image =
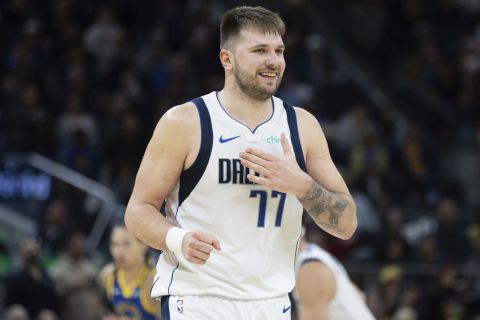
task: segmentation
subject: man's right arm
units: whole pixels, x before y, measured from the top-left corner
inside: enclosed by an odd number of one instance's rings
[[[198,113],[194,104],[188,103],[170,109],[160,120],[147,147],[138,172],[133,190],[125,214],[125,223],[128,230],[140,240],[151,247],[161,250],[169,250],[177,254],[183,255],[185,259],[192,263],[203,264],[209,259],[211,253],[214,249],[221,250],[220,244],[216,236],[209,232],[196,230],[186,230],[175,227],[160,213],[160,209],[166,197],[174,188],[177,183],[182,171],[190,166],[196,158],[200,147],[200,123]]]
[[[125,223],[128,230],[147,245],[160,250],[166,250],[166,235],[169,229],[173,227],[159,211],[165,199],[175,186],[184,167],[187,158],[194,142],[191,137],[198,136],[199,124],[197,113],[193,104],[186,104],[172,108],[160,119],[148,144],[138,171],[135,183],[125,214]]]

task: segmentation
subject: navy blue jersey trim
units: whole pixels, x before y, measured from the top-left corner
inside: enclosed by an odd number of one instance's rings
[[[170,317],[169,302],[170,296],[162,296],[161,301],[161,319],[164,320],[168,320],[172,319]]]
[[[154,287],[156,283],[160,278],[160,276],[156,278],[152,284],[150,288],[150,294],[151,296]],[[161,256],[163,253],[163,251],[160,252],[157,262],[159,259],[160,261]]]
[[[150,296],[152,294],[153,288],[158,280],[161,278],[159,276],[152,284],[150,290]]]
[[[304,260],[301,264],[301,266],[302,266],[308,263],[315,262],[319,263],[324,264],[320,259],[316,258],[308,258]]]
[[[170,294],[170,288],[173,282],[174,276],[175,271],[177,270],[179,266],[179,262],[178,261],[176,267],[172,270],[171,277],[171,279],[169,285],[167,289],[168,294]]]
[[[283,104],[287,114],[287,119],[290,131],[290,137],[293,147],[296,159],[298,164],[303,171],[307,172],[306,165],[300,139],[297,120],[295,111],[293,107],[284,101]]]
[[[178,206],[180,206],[185,199],[189,196],[201,178],[207,166],[211,153],[213,142],[213,133],[211,119],[206,105],[202,98],[197,98],[191,101],[196,105],[200,117],[201,133],[201,139],[200,148],[197,157],[191,167],[182,172],[180,177],[179,200]]]

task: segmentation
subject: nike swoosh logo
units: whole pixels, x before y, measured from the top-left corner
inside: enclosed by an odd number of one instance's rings
[[[291,306],[285,307],[284,305],[282,312],[285,313],[290,310]]]
[[[219,142],[221,143],[225,143],[240,137],[240,135],[228,138],[225,138],[224,140],[223,135],[219,138]]]

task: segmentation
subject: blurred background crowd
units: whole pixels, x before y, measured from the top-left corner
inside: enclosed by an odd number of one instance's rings
[[[476,0],[350,0],[324,1],[289,0],[285,1],[245,1],[241,4],[262,5],[280,13],[288,25],[285,37],[287,68],[278,96],[292,104],[306,108],[318,118],[327,136],[332,157],[344,176],[357,203],[359,226],[356,235],[348,241],[338,241],[309,225],[310,238],[334,254],[346,266],[355,282],[365,291],[368,303],[378,319],[480,319],[480,2]],[[14,233],[4,220],[0,229],[0,309],[7,317],[24,305],[32,319],[69,319],[94,303],[95,273],[109,258],[105,249],[108,235],[102,235],[98,246],[85,251],[85,237],[91,232],[100,211],[94,200],[64,182],[53,179],[48,192],[35,199],[23,198],[7,187],[16,165],[11,156],[38,153],[110,188],[119,204],[126,205],[144,149],[158,119],[170,107],[223,87],[223,71],[218,60],[219,43],[218,28],[220,15],[238,1],[202,0],[105,0],[1,0],[0,9],[0,203],[35,223],[35,234]],[[71,283],[65,280],[66,274],[83,274]]]

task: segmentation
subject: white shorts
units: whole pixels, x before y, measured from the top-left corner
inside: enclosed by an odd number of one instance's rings
[[[161,298],[161,319],[164,320],[291,320],[291,303],[288,294],[277,298],[258,300],[234,300],[225,298],[210,296],[165,296]]]

